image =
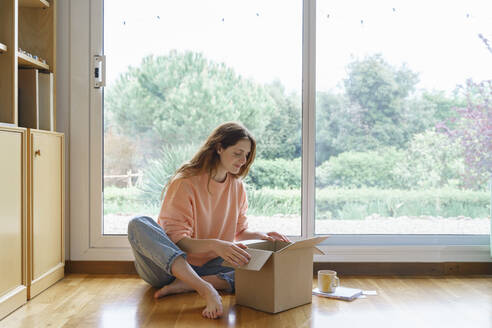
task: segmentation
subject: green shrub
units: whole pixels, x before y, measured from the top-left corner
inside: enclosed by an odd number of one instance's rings
[[[316,218],[349,219],[361,219],[373,214],[389,217],[406,216],[418,216],[423,215],[449,217],[465,216],[473,218],[482,217],[487,217],[490,210],[490,196],[487,192],[465,191],[448,188],[423,190],[419,191],[413,190],[402,190],[358,189],[325,189],[317,190],[316,197]]]
[[[293,214],[300,215],[301,211],[301,193],[299,189],[282,190],[265,188],[257,190],[253,188],[247,188],[248,201],[249,205],[248,214],[253,215],[258,215],[271,216],[277,214],[283,214],[288,215]]]
[[[161,200],[161,196],[163,189],[171,177],[180,166],[191,159],[197,150],[197,146],[192,144],[188,145],[182,146],[165,146],[160,152],[160,156],[156,159],[151,161],[149,165],[144,169],[143,182],[140,188],[141,192],[141,198],[153,204],[160,204]]]
[[[423,215],[430,216],[453,217],[464,216],[474,218],[487,217],[490,210],[490,196],[487,192],[465,191],[450,188],[419,191],[391,190],[384,190],[368,188],[364,189],[340,189],[326,188],[317,190],[316,197],[316,218],[321,219],[362,219],[373,214],[389,217],[406,216],[419,216]],[[252,188],[248,190],[249,209],[248,213],[254,215],[264,215],[268,216],[276,214],[299,215],[301,211],[301,190],[284,190],[266,189],[256,190]]]
[[[403,157],[403,152],[399,151],[392,147],[387,147],[375,151],[361,152],[348,151],[331,158],[316,168],[316,181],[317,187],[335,186],[345,188],[377,187],[380,188],[395,188],[399,187],[399,179],[394,173],[394,169],[396,165]]]
[[[121,214],[152,213],[158,213],[160,204],[156,204],[148,200],[142,199],[142,191],[135,187],[127,188],[120,188],[112,186],[104,188],[104,214]]]
[[[399,161],[393,171],[398,176],[402,188],[409,189],[420,189],[441,188],[446,186],[458,188],[463,185],[464,164],[463,153],[460,145],[456,142],[452,142],[446,135],[438,133],[432,130],[414,135],[411,140],[407,149],[405,150],[403,160]]]
[[[270,160],[260,159],[255,160],[245,181],[248,185],[252,186],[256,189],[268,188],[273,189],[299,189],[301,184],[301,157],[293,160],[279,159]]]

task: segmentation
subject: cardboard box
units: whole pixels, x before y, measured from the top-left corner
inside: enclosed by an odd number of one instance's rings
[[[248,247],[247,251],[251,256],[251,260],[247,265],[236,267],[225,261],[223,265],[235,267],[236,304],[271,313],[277,313],[285,310],[312,302],[313,262],[313,254],[325,254],[314,246],[329,237],[316,237],[291,243],[278,241],[273,242],[267,241],[256,241],[247,243]]]

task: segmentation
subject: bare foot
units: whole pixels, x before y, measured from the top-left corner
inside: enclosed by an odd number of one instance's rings
[[[178,279],[175,279],[171,284],[164,286],[160,289],[154,293],[154,298],[157,299],[163,297],[167,295],[183,293],[188,292],[194,290],[189,287],[182,281]]]
[[[199,290],[197,290],[198,294],[204,298],[206,302],[206,307],[202,312],[202,316],[211,319],[216,319],[222,316],[223,312],[223,308],[221,298],[216,289],[210,283],[206,282],[203,288]],[[170,284],[163,287],[154,293],[154,298],[158,299],[167,295],[183,293],[193,291],[193,289],[191,288],[182,281],[177,279]]]
[[[211,319],[216,319],[222,316],[223,312],[222,300],[219,294],[211,284],[208,284],[207,288],[203,290],[198,292],[201,296],[205,298],[207,304],[205,308],[202,312],[202,316]]]

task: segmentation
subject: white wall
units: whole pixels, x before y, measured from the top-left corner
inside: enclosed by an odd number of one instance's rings
[[[57,106],[56,121],[57,123],[56,130],[65,134],[65,190],[66,194],[65,201],[65,258],[70,260],[70,168],[70,135],[69,126],[70,122],[69,91],[70,74],[69,67],[69,9],[70,1],[62,0],[57,0],[57,23],[56,38],[57,42],[56,63],[57,74],[56,77],[56,102]]]

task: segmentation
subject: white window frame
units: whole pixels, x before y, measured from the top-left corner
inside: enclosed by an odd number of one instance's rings
[[[67,12],[70,16],[68,20],[60,20],[69,30],[69,84],[68,88],[70,153],[70,260],[134,260],[126,236],[116,235],[102,235],[102,180],[103,176],[102,157],[103,138],[102,129],[102,111],[103,89],[94,89],[90,73],[93,69],[92,64],[92,56],[102,53],[103,24],[103,0],[70,0],[61,5],[69,7],[58,12]],[[327,255],[316,256],[316,261],[346,262],[431,262],[462,261],[485,262],[490,261],[489,248],[489,236],[465,235],[332,235],[321,247]],[[315,229],[315,129],[316,17],[316,0],[303,0],[303,25],[302,146],[302,202],[301,237],[306,238],[314,235]]]

